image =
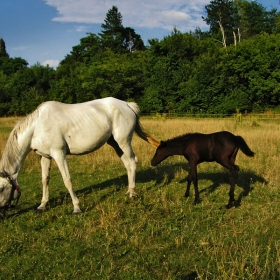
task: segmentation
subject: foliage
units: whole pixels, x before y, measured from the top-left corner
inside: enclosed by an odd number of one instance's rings
[[[54,100],[69,103],[83,102],[93,99],[112,96],[125,100],[133,100],[139,103],[141,110],[145,113],[202,113],[232,114],[238,111],[256,112],[280,108],[279,78],[280,68],[279,56],[280,34],[280,15],[275,8],[269,11],[255,1],[238,0],[232,1],[214,0],[204,7],[207,15],[203,19],[210,27],[210,31],[201,31],[198,27],[194,32],[182,33],[175,27],[172,32],[161,40],[154,38],[149,40],[149,45],[145,47],[140,35],[130,27],[123,27],[121,14],[116,6],[109,9],[99,34],[88,33],[61,62],[57,69],[36,65],[29,67],[27,61],[21,58],[9,58],[4,40],[0,39],[0,116],[9,115],[23,115],[30,112],[43,101]],[[227,39],[226,49],[221,44],[221,23]]]

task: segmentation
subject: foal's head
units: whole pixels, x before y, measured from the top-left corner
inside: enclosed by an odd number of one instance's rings
[[[166,147],[166,142],[162,141],[160,141],[160,145],[157,148],[154,156],[151,161],[151,165],[154,166],[155,166],[161,162],[169,156],[168,151]]]

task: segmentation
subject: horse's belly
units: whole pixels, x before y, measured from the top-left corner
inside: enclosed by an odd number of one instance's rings
[[[68,139],[65,139],[67,145],[66,149],[68,154],[76,155],[80,155],[89,153],[94,151],[100,148],[101,147],[108,141],[109,137],[104,135],[102,138],[96,139],[89,138],[85,137],[81,137],[78,139],[70,139],[68,136]]]

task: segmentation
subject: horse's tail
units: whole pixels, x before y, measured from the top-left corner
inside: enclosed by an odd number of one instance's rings
[[[142,139],[146,141],[152,145],[156,148],[159,146],[160,142],[155,139],[150,135],[145,130],[141,124],[139,118],[140,111],[139,107],[136,103],[132,102],[128,102],[127,104],[130,109],[134,112],[136,116],[135,133]]]
[[[246,155],[250,157],[253,157],[255,154],[249,147],[245,141],[241,136],[236,136],[237,142],[237,144],[241,151]]]

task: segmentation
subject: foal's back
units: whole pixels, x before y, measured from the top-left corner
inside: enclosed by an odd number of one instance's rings
[[[200,163],[205,161],[209,162],[214,161],[221,157],[230,157],[236,149],[236,143],[235,136],[231,133],[227,131],[218,132],[209,134],[195,133],[190,135],[186,142],[184,153],[184,155],[188,160],[192,159],[196,159],[197,163]]]

